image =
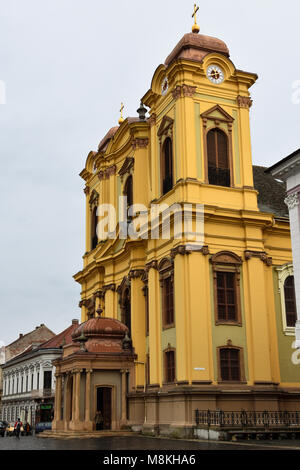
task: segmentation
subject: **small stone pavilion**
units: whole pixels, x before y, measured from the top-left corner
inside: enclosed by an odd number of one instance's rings
[[[116,319],[97,317],[83,323],[72,333],[72,342],[64,346],[62,357],[54,362],[56,369],[56,383],[55,416],[52,425],[53,431],[77,431],[118,430],[123,428],[127,425],[128,405],[126,397],[129,390],[133,388],[135,379],[134,361],[136,357],[130,340],[128,336],[128,328]]]

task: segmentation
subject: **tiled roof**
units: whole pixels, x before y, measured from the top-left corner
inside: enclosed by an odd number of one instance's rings
[[[39,349],[46,349],[59,348],[65,345],[72,343],[72,334],[76,329],[79,325],[78,321],[73,320],[72,324],[66,329],[62,332],[51,339],[44,343],[39,346]]]
[[[22,335],[22,336],[15,340],[13,342],[6,346],[8,348],[16,343],[22,339],[22,340],[30,335],[34,333],[38,330],[43,329],[47,330],[51,333],[49,334],[55,335],[55,333],[50,330],[45,324],[41,324],[41,325],[36,327],[35,330],[33,330],[28,333]]]
[[[175,59],[182,58],[201,61],[208,54],[212,52],[216,52],[224,55],[229,57],[229,50],[226,44],[220,39],[200,34],[186,33],[182,38],[173,50],[165,60],[165,65],[169,65]]]
[[[267,169],[267,173],[271,172],[279,167],[283,164],[286,163],[298,154],[300,154],[300,147],[299,149],[293,152],[293,153],[286,157],[281,160],[269,168]]]
[[[258,204],[259,208],[262,212],[273,213],[275,216],[289,218],[288,208],[284,201],[286,197],[286,184],[275,179],[270,173],[266,173],[267,167],[259,166],[253,166],[254,187],[258,192]]]
[[[119,126],[116,126],[111,128],[100,142],[98,147],[98,151],[105,151],[109,142],[115,134],[119,128]]]

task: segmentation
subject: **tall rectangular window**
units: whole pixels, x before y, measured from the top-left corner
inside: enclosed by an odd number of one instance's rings
[[[220,351],[220,363],[221,381],[241,381],[240,360],[240,349],[225,348],[221,348]]]
[[[286,313],[286,322],[288,327],[295,327],[297,319],[297,311],[296,304],[295,289],[294,276],[289,276],[286,280],[284,286],[285,303]]]
[[[44,389],[51,389],[52,375],[52,371],[44,371]]]
[[[174,297],[173,282],[171,277],[169,277],[165,279],[164,278],[162,288],[163,310],[163,320],[164,326],[169,326],[174,324]]]
[[[175,372],[175,352],[176,351],[172,350],[170,351],[166,351],[165,354],[165,379],[167,383],[173,383],[175,380],[176,373]]]
[[[218,321],[237,321],[236,289],[235,273],[231,272],[217,272],[217,293],[218,315]]]

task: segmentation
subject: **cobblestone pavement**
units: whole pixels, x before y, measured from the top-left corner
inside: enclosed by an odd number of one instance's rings
[[[41,439],[34,436],[32,437],[21,437],[18,439],[15,437],[8,437],[0,438],[0,450],[88,450],[189,450],[254,450],[276,450],[289,449],[300,450],[300,441],[255,441],[244,443],[234,443],[199,441],[176,440],[160,438],[152,438],[139,436],[127,437],[106,437],[95,439],[55,439],[51,438],[47,439]]]

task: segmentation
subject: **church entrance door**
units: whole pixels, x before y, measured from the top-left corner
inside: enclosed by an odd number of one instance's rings
[[[97,387],[97,402],[96,425],[96,430],[111,430],[112,413],[111,409],[112,403],[112,398],[111,400],[112,393],[112,389],[109,387]]]

